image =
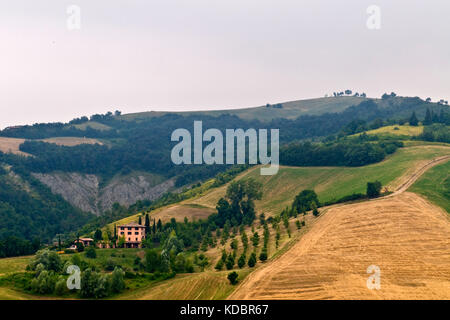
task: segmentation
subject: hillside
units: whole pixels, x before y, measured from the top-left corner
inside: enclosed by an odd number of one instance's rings
[[[127,207],[139,202],[139,209],[144,201],[147,206],[168,191],[174,192],[188,186],[211,178],[228,168],[224,166],[181,166],[173,164],[169,156],[175,143],[170,141],[171,132],[179,128],[186,128],[192,132],[193,121],[199,120],[203,121],[203,129],[216,128],[223,132],[228,128],[280,129],[280,142],[282,146],[299,141],[324,141],[338,146],[334,149],[322,148],[322,153],[331,150],[338,152],[348,141],[344,135],[358,133],[360,129],[404,121],[415,111],[419,119],[427,109],[432,109],[439,124],[449,122],[448,106],[428,103],[417,98],[395,97],[384,99],[368,99],[357,97],[333,97],[290,102],[274,105],[221,112],[181,113],[122,115],[118,112],[74,119],[68,123],[52,123],[10,127],[0,132],[0,150],[13,153],[0,153],[0,163],[37,180],[75,207],[100,216],[107,216],[115,203]],[[302,188],[316,185],[322,202],[334,200],[350,192],[362,192],[364,186],[351,178],[354,169],[327,168],[322,172],[296,170],[284,167],[277,176],[301,178],[304,183],[286,191],[284,199],[275,200],[271,204],[264,200],[257,207],[270,213],[280,206],[289,204],[294,193]],[[360,150],[353,150],[359,161],[365,153],[374,155],[372,162],[380,161],[385,155],[375,142],[362,141]],[[446,141],[446,126],[441,127],[426,135],[427,140]],[[334,188],[327,186],[325,180],[339,171],[339,175],[348,175],[349,179],[341,176],[343,184]],[[273,190],[282,190],[278,180],[263,181],[268,186],[267,193],[270,197]],[[217,196],[208,203],[197,203],[206,207],[214,208]],[[380,177],[386,185],[393,178],[387,175]],[[347,162],[336,163],[329,161],[322,165],[343,165]],[[349,189],[344,186],[354,182],[356,187]],[[375,178],[377,174],[368,177]]]
[[[278,213],[287,206],[291,205],[294,198],[299,192],[305,189],[314,189],[318,195],[321,202],[329,202],[356,193],[365,193],[367,182],[378,180],[389,190],[393,191],[402,184],[403,180],[418,168],[432,159],[450,154],[450,147],[437,145],[421,145],[401,149],[382,162],[362,167],[281,167],[277,175],[271,176],[260,176],[258,167],[254,167],[239,175],[236,179],[254,178],[263,184],[263,199],[255,202],[258,212],[263,212],[267,215]],[[173,218],[179,221],[183,221],[184,217],[193,218],[206,218],[214,210],[219,199],[225,195],[228,184],[218,188],[214,188],[198,197],[186,200],[178,204],[158,209],[151,213],[151,217],[166,222]],[[116,223],[126,223],[137,220],[140,213],[121,220]]]
[[[430,201],[441,207],[450,213],[450,161],[441,164],[436,166],[432,168],[423,174],[420,178],[409,190],[413,192],[417,193],[423,196]]]
[[[238,300],[245,299],[450,299],[450,276],[449,243],[450,222],[445,212],[412,193],[405,193],[395,197],[333,208],[327,211],[304,237],[282,256],[262,267],[250,275],[244,282],[229,298]],[[366,281],[369,276],[366,271],[370,265],[377,265],[381,271],[381,290],[369,290],[366,285]]]
[[[348,107],[359,104],[367,98],[347,96],[345,97],[332,97],[303,100],[290,101],[281,103],[282,108],[275,108],[274,105],[235,109],[223,110],[198,111],[192,112],[162,112],[154,111],[125,114],[120,116],[121,119],[128,120],[141,120],[146,118],[159,117],[168,114],[175,114],[185,116],[212,116],[216,117],[222,115],[234,115],[246,120],[258,120],[264,122],[268,122],[276,118],[295,119],[303,115],[320,115],[326,113],[336,113],[344,111]]]

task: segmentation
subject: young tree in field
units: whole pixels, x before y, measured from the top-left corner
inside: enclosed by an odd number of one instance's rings
[[[231,284],[233,285],[237,284],[238,280],[238,275],[234,270],[233,272],[229,273],[227,277]]]
[[[232,240],[230,245],[232,250],[237,250],[238,248],[238,243],[237,239],[234,239]]]
[[[314,190],[303,190],[296,196],[292,205],[295,210],[300,213],[301,212],[305,212],[309,210],[312,210],[312,204],[315,204],[317,208],[320,204],[317,195]]]
[[[223,269],[224,261],[221,259],[220,259],[215,266],[215,268],[218,272],[219,271]]]
[[[226,266],[228,270],[234,269],[233,268],[235,263],[235,259],[234,255],[230,253],[227,258],[226,262]]]
[[[296,220],[296,225],[298,230],[302,229],[301,228],[301,224],[299,220]]]
[[[246,262],[246,257],[245,253],[243,253],[238,260],[238,266],[239,268],[243,268]]]
[[[260,261],[264,262],[265,261],[267,260],[268,256],[267,252],[267,248],[265,247],[264,247],[261,252],[259,257]]]
[[[157,250],[155,249],[151,249],[147,251],[145,257],[145,268],[147,272],[153,273],[159,269],[160,267],[160,256]]]
[[[149,215],[147,214],[145,214],[144,223],[145,228],[145,232],[146,234],[150,233],[151,229],[150,231],[150,222]]]
[[[250,267],[254,267],[257,261],[256,260],[256,256],[255,252],[252,252],[248,261],[248,266]]]
[[[256,232],[255,231],[251,239],[253,246],[256,247],[259,245],[259,234]]]
[[[418,120],[415,112],[413,112],[409,120],[409,124],[412,126],[418,126]]]
[[[431,125],[433,122],[433,118],[432,113],[429,108],[427,108],[425,118],[423,124],[426,125]]]
[[[247,251],[248,245],[248,238],[246,232],[242,232],[244,233],[241,233],[241,240],[243,245],[244,251],[245,252]]]
[[[113,272],[111,276],[111,288],[112,292],[117,293],[119,293],[125,289],[124,274],[123,270],[121,268],[117,267],[116,267]]]
[[[86,250],[86,254],[85,252],[87,258],[94,259],[97,257],[96,251],[94,247],[93,246],[89,246]]]
[[[367,185],[367,189],[366,193],[369,198],[375,198],[380,196],[382,186],[381,182],[377,181],[373,182],[368,182]]]
[[[319,214],[319,212],[316,205],[315,204],[314,202],[312,205],[312,212],[315,217],[317,217]]]
[[[96,229],[95,233],[94,234],[94,240],[97,241],[101,241],[103,238],[102,231],[100,229]]]
[[[239,225],[244,224],[251,225],[255,218],[256,217],[254,201],[261,199],[262,195],[261,188],[262,190],[262,184],[253,179],[248,179],[246,180],[242,180],[231,182],[227,189],[226,196],[227,197],[219,199],[216,207],[218,212],[217,216],[215,218],[215,223],[220,227],[224,226],[227,221],[234,222],[233,225]]]
[[[60,252],[62,247],[61,240],[61,235],[58,235],[58,249]]]
[[[141,225],[142,225],[142,219],[141,215],[139,215],[138,220],[138,224]]]
[[[160,233],[162,230],[162,222],[159,218],[157,224],[157,229]]]

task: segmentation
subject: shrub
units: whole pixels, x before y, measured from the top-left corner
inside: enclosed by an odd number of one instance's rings
[[[267,260],[268,256],[267,252],[267,248],[263,248],[260,254],[259,259],[263,262]]]
[[[55,251],[51,251],[47,249],[44,249],[37,252],[36,255],[29,265],[29,269],[32,270],[36,270],[37,265],[42,264],[45,270],[53,271],[58,272],[61,270],[62,266],[62,262],[60,257]]]
[[[253,252],[250,256],[249,260],[248,261],[248,266],[250,267],[254,267],[256,263],[256,254]]]
[[[96,251],[94,247],[91,246],[87,248],[85,254],[87,258],[94,259],[97,257]]]
[[[226,263],[226,268],[229,270],[233,269],[235,263],[235,259],[233,255],[230,253],[227,258]]]
[[[223,267],[224,263],[222,259],[220,259],[215,266],[215,269],[219,271],[223,269]]]
[[[68,291],[66,280],[65,281],[64,277],[60,276],[58,281],[56,282],[55,289],[55,294],[59,296],[61,296],[67,293]]]
[[[238,266],[239,268],[243,268],[246,262],[246,258],[245,254],[242,254],[238,260]]]
[[[124,277],[124,273],[121,268],[118,268],[116,267],[113,272],[112,274],[111,283],[111,288],[112,292],[117,293],[119,293],[124,290],[125,286]]]
[[[370,198],[375,198],[379,196],[380,196],[382,186],[381,182],[377,181],[373,182],[368,182],[367,185],[367,196]]]
[[[227,278],[230,282],[233,285],[237,284],[238,280],[238,274],[234,271],[230,273],[229,273],[227,277]]]

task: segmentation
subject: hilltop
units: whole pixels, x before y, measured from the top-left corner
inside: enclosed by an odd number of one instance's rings
[[[310,165],[315,165],[314,161],[297,158],[302,155],[298,150],[307,146],[294,143],[307,141],[316,142],[321,146],[308,149],[317,159],[331,152],[339,153],[342,148],[354,155],[352,159],[341,159],[338,165],[364,165],[364,155],[374,155],[369,164],[381,160],[392,147],[365,138],[355,142],[356,147],[349,145],[352,135],[367,131],[369,137],[378,137],[381,133],[371,134],[370,130],[380,130],[387,125],[404,124],[414,113],[421,121],[428,109],[440,123],[436,129],[423,129],[424,140],[446,142],[446,127],[441,127],[448,119],[448,106],[432,103],[415,98],[391,96],[379,99],[345,96],[340,96],[272,104],[253,108],[219,111],[172,113],[145,113],[124,115],[118,112],[74,119],[68,123],[45,123],[28,126],[11,127],[0,132],[0,148],[7,153],[0,153],[0,165],[23,179],[62,197],[62,202],[101,217],[94,225],[112,221],[112,217],[118,218],[147,208],[167,193],[177,193],[196,184],[203,182],[228,169],[221,165],[179,166],[170,161],[170,153],[174,143],[170,141],[171,132],[179,128],[185,128],[191,131],[195,120],[203,121],[203,129],[216,128],[223,132],[228,128],[280,129],[280,142],[283,147],[292,144],[288,149],[282,149],[282,157],[290,150],[291,164],[306,162]],[[288,176],[298,174],[283,167],[281,175]],[[332,158],[328,158],[325,165],[337,164]],[[0,171],[0,184],[7,182]],[[24,236],[18,230],[10,235]],[[340,198],[340,193],[329,193]],[[361,192],[360,185],[354,192]],[[398,125],[403,133],[405,127]],[[209,208],[215,208],[209,204],[204,205]]]

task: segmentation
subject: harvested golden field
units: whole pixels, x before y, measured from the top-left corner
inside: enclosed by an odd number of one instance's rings
[[[25,139],[11,138],[4,137],[0,137],[0,151],[4,153],[13,153],[15,154],[28,156],[29,154],[23,152],[19,150],[19,146],[25,141]]]
[[[53,137],[55,138],[51,138],[40,140],[49,143],[53,143],[58,145],[67,146],[74,146],[82,144],[98,144],[102,145],[103,143],[96,139],[89,138],[73,137]]]
[[[322,215],[307,234],[284,254],[249,275],[246,279],[229,298],[234,299],[450,299],[450,221],[445,211],[431,204],[416,194],[406,192],[395,196],[357,204],[335,206]],[[380,281],[381,289],[368,289],[366,282],[371,274],[367,274],[367,268],[372,265],[378,266],[381,272]]]
[[[234,288],[229,282],[226,277],[228,272],[203,272],[199,273],[178,275],[174,278],[152,286],[126,294],[120,295],[115,299],[136,300],[209,300],[213,299],[217,300],[224,299],[231,293]],[[242,277],[245,272],[239,271],[239,272]]]
[[[70,146],[74,146],[82,144],[102,144],[101,142],[95,139],[88,138],[72,137],[54,137],[56,138],[51,138],[39,140],[37,141],[42,141],[59,145]],[[25,142],[25,139],[17,138],[0,137],[0,151],[6,153],[11,153],[20,155],[29,156],[29,154],[19,150],[20,145]]]
[[[173,217],[179,222],[183,221],[186,216],[190,221],[194,220],[205,219],[212,214],[216,210],[209,208],[197,206],[185,205],[174,205],[176,206],[167,207],[162,210],[155,213],[150,216],[156,220],[161,219],[162,223],[169,222]]]
[[[184,204],[178,204],[160,208],[155,210],[150,213],[150,218],[158,221],[160,218],[163,223],[169,222],[173,217],[179,222],[183,222],[185,217],[189,219],[190,221],[194,220],[205,219],[215,211],[211,208],[199,206],[200,205]],[[117,221],[108,225],[111,227],[115,224],[119,225],[132,222],[137,222],[138,220],[139,214],[137,214]]]

